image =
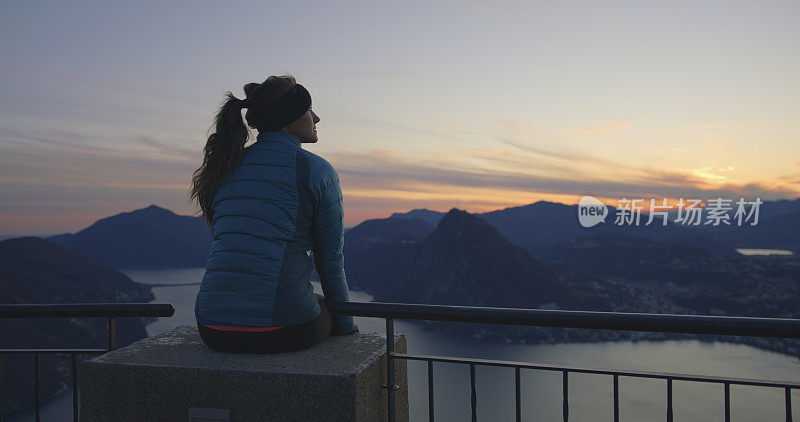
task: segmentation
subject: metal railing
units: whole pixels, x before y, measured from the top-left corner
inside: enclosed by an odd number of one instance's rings
[[[132,303],[110,303],[108,304],[6,304],[0,305],[0,318],[108,318],[108,348],[50,349],[4,349],[0,349],[0,422],[2,422],[2,358],[4,354],[34,354],[35,381],[34,388],[34,403],[35,421],[40,422],[40,391],[39,354],[71,354],[72,361],[73,420],[78,422],[77,354],[104,353],[116,349],[116,318],[127,317],[171,317],[176,309],[170,304]]]
[[[515,368],[515,389],[516,420],[521,421],[521,391],[520,374],[522,369],[562,372],[563,420],[569,419],[569,373],[584,373],[610,376],[613,383],[614,420],[619,421],[619,377],[662,379],[667,382],[667,421],[673,420],[672,381],[687,381],[724,384],[725,421],[730,421],[730,385],[744,385],[777,388],[785,390],[786,421],[792,421],[791,391],[800,388],[800,383],[764,380],[667,373],[593,369],[511,361],[398,353],[394,351],[394,319],[403,319],[528,326],[702,334],[800,339],[800,320],[790,319],[596,312],[428,305],[388,303],[339,302],[329,305],[333,314],[381,318],[386,320],[387,346],[387,415],[390,422],[395,420],[395,392],[400,388],[395,384],[394,359],[426,361],[428,373],[428,402],[429,420],[434,421],[434,400],[433,377],[434,362],[469,365],[470,372],[472,421],[477,420],[476,365]],[[108,318],[108,348],[92,349],[0,349],[0,411],[2,407],[2,356],[7,353],[35,354],[35,419],[40,420],[39,377],[39,354],[54,353],[70,354],[72,359],[73,419],[78,421],[77,355],[83,353],[104,353],[116,349],[116,317],[171,317],[176,309],[170,304],[43,304],[39,305],[0,305],[0,318]]]
[[[666,420],[673,422],[672,384],[674,380],[724,384],[725,421],[731,420],[730,385],[741,385],[780,388],[785,392],[786,421],[792,422],[791,391],[800,388],[800,383],[750,379],[652,372],[617,371],[508,361],[399,353],[394,352],[394,319],[403,319],[548,327],[660,332],[667,333],[702,334],[800,339],[800,320],[794,319],[628,313],[476,307],[365,302],[339,302],[330,304],[332,314],[381,318],[386,320],[387,348],[387,415],[389,421],[395,421],[395,392],[400,388],[395,384],[394,359],[426,361],[428,373],[428,413],[431,422],[434,418],[433,362],[442,362],[469,365],[470,372],[472,421],[477,421],[476,365],[507,367],[515,368],[516,420],[521,421],[521,392],[520,373],[522,369],[562,372],[563,421],[569,421],[569,373],[580,373],[610,375],[613,383],[613,399],[614,421],[619,422],[619,377],[662,379],[667,381],[667,399]]]

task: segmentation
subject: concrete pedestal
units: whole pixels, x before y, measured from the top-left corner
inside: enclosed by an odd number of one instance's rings
[[[196,416],[197,421],[223,421],[228,413],[230,421],[386,421],[387,410],[386,385],[386,339],[383,335],[361,333],[345,336],[334,336],[310,349],[285,354],[231,354],[212,351],[202,342],[196,327],[185,325],[163,334],[137,342],[93,359],[82,362],[79,369],[80,417],[81,422],[106,421],[188,421],[191,407],[194,415],[211,415],[206,419]],[[400,388],[396,393],[397,421],[408,421],[407,369],[406,360],[395,360],[396,383]],[[405,336],[395,334],[395,352],[406,353]]]

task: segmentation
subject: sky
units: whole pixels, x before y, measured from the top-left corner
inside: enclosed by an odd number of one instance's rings
[[[226,90],[241,98],[244,84],[290,73],[312,93],[320,142],[303,146],[331,162],[339,173],[344,196],[346,226],[421,207],[445,212],[454,206],[475,213],[528,204],[541,200],[573,204],[586,194],[614,206],[619,198],[759,198],[766,200],[800,198],[800,13],[800,1],[587,1],[543,2],[525,1],[279,2],[257,1],[93,1],[0,3],[0,235],[38,235],[80,231],[98,219],[156,204],[181,215],[199,215],[199,205],[188,200],[191,174],[202,162],[202,150]]]

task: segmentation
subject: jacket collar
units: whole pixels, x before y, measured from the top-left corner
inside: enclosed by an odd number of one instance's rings
[[[257,135],[257,142],[275,142],[293,145],[299,148],[301,143],[299,138],[295,135],[289,134],[282,132],[270,131],[262,132]]]

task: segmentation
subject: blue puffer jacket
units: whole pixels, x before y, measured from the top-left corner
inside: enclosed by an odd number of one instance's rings
[[[212,229],[213,241],[205,272],[195,305],[197,323],[246,327],[267,327],[303,324],[316,317],[321,310],[309,279],[312,272],[312,254],[326,299],[331,302],[349,300],[342,253],[343,241],[343,218],[342,195],[337,173],[326,160],[301,148],[299,137],[281,132],[263,132],[258,135],[257,141],[247,148],[241,165],[219,187],[213,201],[214,216]],[[334,333],[344,334],[353,331],[353,319],[349,316],[333,316]]]

